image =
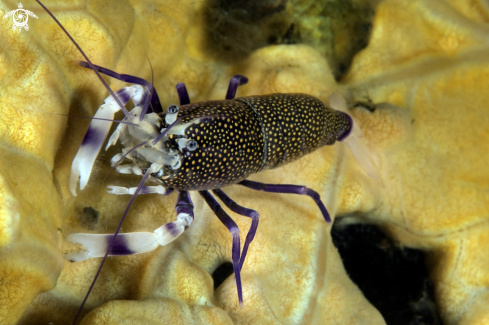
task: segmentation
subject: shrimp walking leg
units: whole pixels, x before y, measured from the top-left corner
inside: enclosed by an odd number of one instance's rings
[[[332,222],[330,216],[326,208],[322,202],[319,194],[315,191],[305,186],[296,185],[272,184],[267,184],[246,180],[245,180],[238,183],[238,184],[249,188],[254,190],[258,190],[262,191],[275,193],[294,194],[306,195],[310,197],[314,200],[321,212],[326,222],[328,223]]]
[[[164,246],[178,237],[189,224],[188,216],[180,216],[180,219],[186,219],[181,221],[177,215],[177,221],[163,225],[152,233],[148,232],[139,232],[118,234],[114,239],[114,234],[99,234],[77,233],[71,234],[67,236],[67,240],[73,243],[79,244],[83,246],[83,250],[72,253],[65,254],[64,258],[69,261],[76,262],[91,258],[100,257],[104,256],[112,240],[115,240],[109,251],[108,256],[117,256],[130,255],[148,252],[153,250],[160,246]],[[162,195],[168,195],[173,192],[173,189],[166,189],[160,186],[146,186],[141,188],[138,194],[149,194],[156,193]],[[129,188],[114,186],[109,186],[110,189],[109,194],[126,195],[134,195],[138,187]],[[193,219],[193,209],[187,214],[191,214]],[[177,208],[180,202],[177,202]]]
[[[235,222],[231,218],[222,208],[214,198],[208,191],[199,191],[199,193],[204,199],[211,209],[223,224],[224,224],[231,234],[233,238],[232,249],[232,257],[233,267],[235,275],[238,294],[238,299],[241,306],[243,305],[242,289],[241,282],[239,260],[240,262],[240,244],[239,229]]]
[[[259,213],[255,210],[243,207],[239,205],[230,198],[220,189],[217,189],[212,192],[219,197],[219,198],[229,209],[238,214],[251,218],[252,222],[245,241],[241,255],[239,266],[241,271],[249,246],[253,240],[256,233],[259,221]]]
[[[122,81],[129,83],[136,84],[140,85],[146,88],[151,94],[151,98],[150,102],[154,113],[159,113],[163,112],[163,110],[158,96],[156,91],[151,83],[150,83],[144,79],[135,76],[123,74],[120,74],[116,72],[106,68],[93,64],[97,71],[101,73],[116,79]],[[86,62],[81,60],[76,63],[81,66],[90,69],[90,65]]]
[[[194,219],[193,204],[187,191],[179,191],[175,210],[177,214],[176,221],[168,223],[155,230],[153,233],[147,232],[143,232],[123,233],[116,236],[112,234],[97,234],[75,233],[68,236],[67,240],[73,243],[79,244],[83,246],[83,250],[75,253],[65,254],[65,259],[75,262],[96,257],[103,257],[106,253],[112,240],[114,241],[108,252],[108,256],[120,256],[138,254],[148,252],[153,250],[160,246],[164,246],[176,239],[191,225]],[[162,192],[158,186],[141,187],[139,194],[157,193],[163,195],[167,195],[173,192],[172,188]],[[111,186],[112,190],[111,194],[129,194],[133,195],[137,188],[127,188]]]

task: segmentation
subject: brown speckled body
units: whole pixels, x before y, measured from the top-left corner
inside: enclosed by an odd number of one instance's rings
[[[219,188],[236,183],[259,171],[278,167],[308,154],[325,145],[331,145],[349,133],[351,126],[351,119],[347,114],[329,108],[316,98],[305,94],[270,94],[270,95],[242,97],[231,100],[209,101],[185,105],[180,108],[179,117],[182,117],[182,125],[201,117],[200,122],[190,125],[185,131],[186,138],[196,140],[199,147],[194,151],[185,151],[181,166],[172,174],[160,180],[165,186],[179,190],[202,190]],[[177,135],[170,138],[176,141]]]

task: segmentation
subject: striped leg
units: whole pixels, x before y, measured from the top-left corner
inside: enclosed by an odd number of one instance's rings
[[[114,242],[107,256],[120,256],[138,254],[148,252],[156,249],[159,245],[163,246],[169,243],[178,237],[193,220],[193,205],[187,203],[179,199],[182,193],[186,194],[188,192],[181,192],[175,208],[177,212],[177,221],[166,224],[152,232],[142,232],[126,233],[118,234],[114,239],[114,234],[98,234],[76,233],[67,236],[68,241],[82,245],[84,250],[73,253],[67,254],[63,257],[73,262],[81,261],[89,258],[102,257],[104,256],[112,239]],[[173,192],[173,189],[166,189],[161,186],[147,186],[141,188],[138,194],[153,194],[168,195]],[[125,195],[134,195],[138,188],[137,187],[129,188],[114,186],[109,186],[110,189],[109,194]]]
[[[313,190],[306,187],[307,186],[293,185],[287,185],[267,184],[246,180],[239,182],[238,184],[252,189],[257,190],[276,193],[295,194],[306,195],[312,198],[315,202],[319,208],[326,222],[329,223],[331,222],[331,218],[326,208],[322,202],[318,193]]]
[[[241,284],[240,269],[239,263],[240,261],[240,244],[239,229],[236,224],[222,208],[214,198],[208,191],[199,191],[199,194],[202,196],[209,206],[219,219],[226,227],[230,232],[233,238],[232,249],[232,257],[233,267],[235,275],[239,302],[241,306],[243,305],[242,288]]]

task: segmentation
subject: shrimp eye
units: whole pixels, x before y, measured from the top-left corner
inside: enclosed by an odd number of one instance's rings
[[[170,114],[174,114],[178,113],[179,109],[177,105],[173,104],[171,105],[169,105],[167,109],[167,113]]]
[[[190,140],[188,141],[186,146],[187,150],[192,151],[194,151],[198,146],[197,141],[193,140]]]

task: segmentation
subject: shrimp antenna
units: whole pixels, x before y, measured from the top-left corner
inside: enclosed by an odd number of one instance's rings
[[[154,73],[152,65],[148,56],[146,54],[146,57],[150,66],[151,72],[151,78],[152,76],[151,80],[152,92],[154,92]],[[156,113],[154,108],[151,102],[150,103],[150,104],[152,111]]]
[[[71,117],[81,118],[93,120],[99,120],[117,123],[121,123],[123,124],[130,125],[134,126],[139,127],[139,125],[134,123],[129,122],[120,120],[109,119],[101,118],[90,117],[86,116],[74,115],[68,114],[56,113],[56,115]]]
[[[131,118],[130,114],[115,94],[107,84],[88,57],[83,51],[77,43],[63,26],[51,12],[38,0],[36,0],[43,8],[53,19],[65,33],[70,39],[84,57],[92,70],[96,73],[97,76],[121,108],[124,114],[127,118]]]
[[[153,70],[150,62],[148,57],[146,56],[150,65],[152,73],[152,82],[148,84],[146,80],[146,84],[144,88],[149,91],[149,95],[144,104],[142,110],[140,114],[140,121],[142,121],[147,112],[148,109],[150,105],[153,112],[155,112],[151,103],[155,92],[153,82]]]

